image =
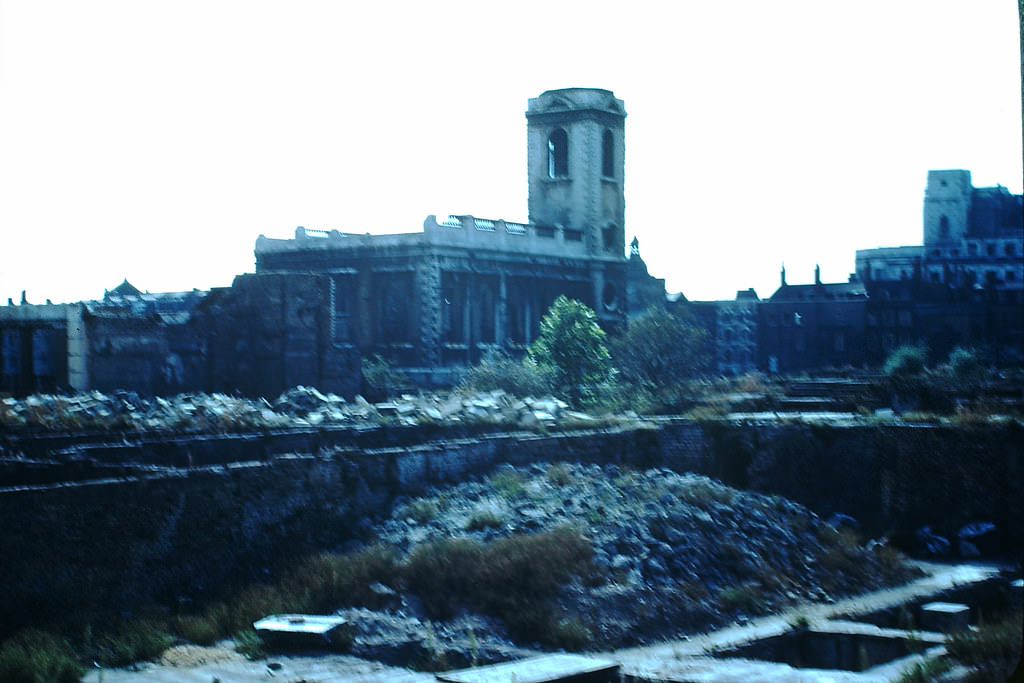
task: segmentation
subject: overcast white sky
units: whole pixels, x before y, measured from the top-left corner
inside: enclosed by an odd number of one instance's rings
[[[920,243],[922,199],[928,168],[967,168],[978,186],[1002,184],[1019,194],[1022,182],[1020,45],[1016,0],[735,0],[659,2],[540,1],[490,2],[114,1],[0,0],[0,303],[27,290],[30,303],[98,298],[125,278],[144,290],[161,291],[228,285],[236,273],[252,272],[256,236],[291,237],[296,226],[376,233],[420,231],[426,214],[471,213],[480,217],[526,220],[526,104],[545,90],[572,86],[608,88],[626,103],[626,239],[636,235],[650,270],[691,299],[733,298],[736,290],[753,286],[762,297],[774,292],[783,260],[791,283],[810,282],[817,262],[826,281],[846,280],[857,248]]]

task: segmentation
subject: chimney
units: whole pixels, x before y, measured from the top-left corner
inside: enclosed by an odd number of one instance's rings
[[[816,264],[815,268],[814,283],[816,285],[821,285],[820,270],[820,265]]]
[[[786,280],[786,272],[785,267],[783,262],[781,269],[780,280],[781,278],[781,286],[785,286],[787,285]]]

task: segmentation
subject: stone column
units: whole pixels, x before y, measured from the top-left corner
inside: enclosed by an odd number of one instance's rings
[[[414,303],[418,311],[419,326],[417,342],[419,362],[426,367],[434,367],[440,365],[441,360],[442,326],[442,294],[440,262],[435,254],[429,253],[418,261],[414,277],[415,284]]]

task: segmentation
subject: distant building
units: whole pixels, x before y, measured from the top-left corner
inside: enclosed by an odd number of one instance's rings
[[[353,346],[363,356],[378,354],[405,368],[429,369],[472,364],[494,351],[522,352],[538,336],[540,318],[557,296],[565,294],[593,308],[602,326],[612,331],[625,325],[628,312],[664,302],[664,282],[650,277],[635,244],[628,264],[624,252],[624,106],[610,91],[584,88],[547,91],[529,102],[527,117],[529,223],[466,216],[428,216],[421,232],[396,235],[376,235],[297,229],[293,239],[258,238],[256,249],[256,274],[321,272],[331,279],[333,343]]]
[[[917,280],[954,286],[984,286],[1005,290],[1024,291],[1024,219],[1022,215],[1022,196],[1012,194],[1003,186],[978,188],[972,186],[970,172],[965,170],[929,170],[925,196],[922,245],[857,250],[855,271],[863,282],[890,282],[904,280]]]

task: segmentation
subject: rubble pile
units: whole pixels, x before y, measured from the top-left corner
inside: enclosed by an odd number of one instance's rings
[[[325,394],[312,387],[299,386],[285,392],[271,402],[264,399],[249,399],[220,394],[189,393],[168,397],[147,398],[133,392],[121,391],[106,393],[95,391],[71,395],[35,395],[20,399],[10,397],[0,398],[0,426],[51,431],[105,430],[128,431],[167,431],[191,433],[219,433],[252,430],[354,425],[446,423],[489,423],[528,428],[586,424],[594,420],[592,416],[568,410],[567,403],[551,396],[518,398],[501,391],[468,393],[458,392],[402,396],[381,403],[371,403],[357,395],[352,402],[334,394]]]
[[[422,543],[460,537],[485,543],[516,534],[538,533],[568,524],[584,533],[593,547],[593,572],[562,587],[558,601],[563,613],[582,622],[590,633],[590,647],[623,647],[696,632],[810,601],[824,602],[902,582],[919,574],[898,553],[883,543],[858,541],[797,503],[782,498],[737,490],[702,476],[659,469],[639,471],[617,466],[536,463],[525,467],[501,466],[496,472],[421,497],[398,499],[390,517],[376,525],[366,542],[384,543],[406,554]],[[398,615],[427,619],[416,596],[400,593]],[[492,639],[504,636],[477,626],[477,635]]]

